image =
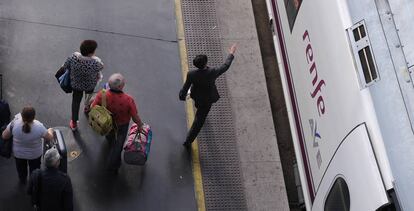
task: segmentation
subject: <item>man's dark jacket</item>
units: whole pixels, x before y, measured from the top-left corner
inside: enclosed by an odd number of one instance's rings
[[[190,96],[195,102],[195,106],[198,107],[202,105],[206,105],[211,104],[217,102],[220,97],[217,88],[215,84],[215,80],[222,74],[228,70],[234,58],[233,54],[229,54],[224,64],[219,67],[215,68],[207,67],[204,69],[200,69],[192,70],[187,73],[187,77],[182,89],[180,91],[179,96],[180,100],[185,100],[188,90],[191,85],[191,92]]]
[[[37,169],[33,172],[29,181],[28,192],[32,197],[32,203],[40,205],[40,210],[43,211],[57,211],[55,210],[64,211],[73,211],[73,199],[72,186],[70,178],[64,173],[55,168],[48,168],[44,170]]]

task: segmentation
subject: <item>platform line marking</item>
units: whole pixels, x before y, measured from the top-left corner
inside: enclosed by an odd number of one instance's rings
[[[192,162],[194,182],[195,189],[195,193],[197,204],[198,211],[206,211],[205,202],[205,197],[203,187],[203,183],[202,178],[200,161],[199,156],[198,141],[196,138],[191,147]],[[178,43],[180,54],[180,58],[183,81],[185,81],[187,73],[189,69],[187,61],[188,57],[187,52],[185,38],[184,25],[181,6],[181,0],[175,0],[175,7],[176,19],[177,31]],[[191,100],[186,100],[185,104],[187,117],[187,128],[190,128],[193,120],[194,116],[193,104]]]
[[[33,24],[43,25],[52,27],[56,27],[69,29],[73,29],[85,31],[89,31],[93,32],[109,34],[122,36],[138,38],[150,40],[160,41],[165,42],[175,43],[178,41],[174,40],[169,40],[161,38],[157,38],[144,35],[129,34],[125,33],[111,31],[107,31],[98,29],[79,27],[73,26],[69,26],[57,24],[40,22],[27,20],[12,18],[0,17],[1,22],[2,21],[10,21],[26,23]]]

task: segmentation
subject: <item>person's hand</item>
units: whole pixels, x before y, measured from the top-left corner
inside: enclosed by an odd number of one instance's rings
[[[237,48],[237,44],[235,43],[228,49],[230,50],[228,50],[230,54],[234,54],[235,53]]]
[[[179,93],[179,98],[181,101],[185,101],[186,99],[186,93],[184,93],[181,89]]]
[[[139,126],[138,127],[138,133],[143,133],[144,132],[143,129],[143,125]]]

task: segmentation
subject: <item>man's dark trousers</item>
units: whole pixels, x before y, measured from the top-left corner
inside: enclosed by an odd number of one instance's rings
[[[115,132],[113,131],[105,137],[109,142],[110,140],[110,149],[108,158],[107,169],[111,171],[117,171],[121,165],[121,154],[123,147],[125,141],[128,133],[129,125],[130,124],[123,124],[125,125],[120,125],[119,124],[117,132],[115,137]]]
[[[197,136],[203,125],[207,117],[212,105],[211,103],[207,104],[197,105],[197,103],[196,102],[196,107],[197,109],[193,123],[187,135],[186,142],[184,143],[188,144],[192,143]]]

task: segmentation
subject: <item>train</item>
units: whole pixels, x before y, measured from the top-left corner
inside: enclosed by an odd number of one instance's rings
[[[309,211],[329,211],[414,210],[414,135],[414,11],[414,1],[408,0],[266,0],[269,16],[269,24],[272,29],[277,62],[282,82],[283,91],[291,130],[304,206]]]

